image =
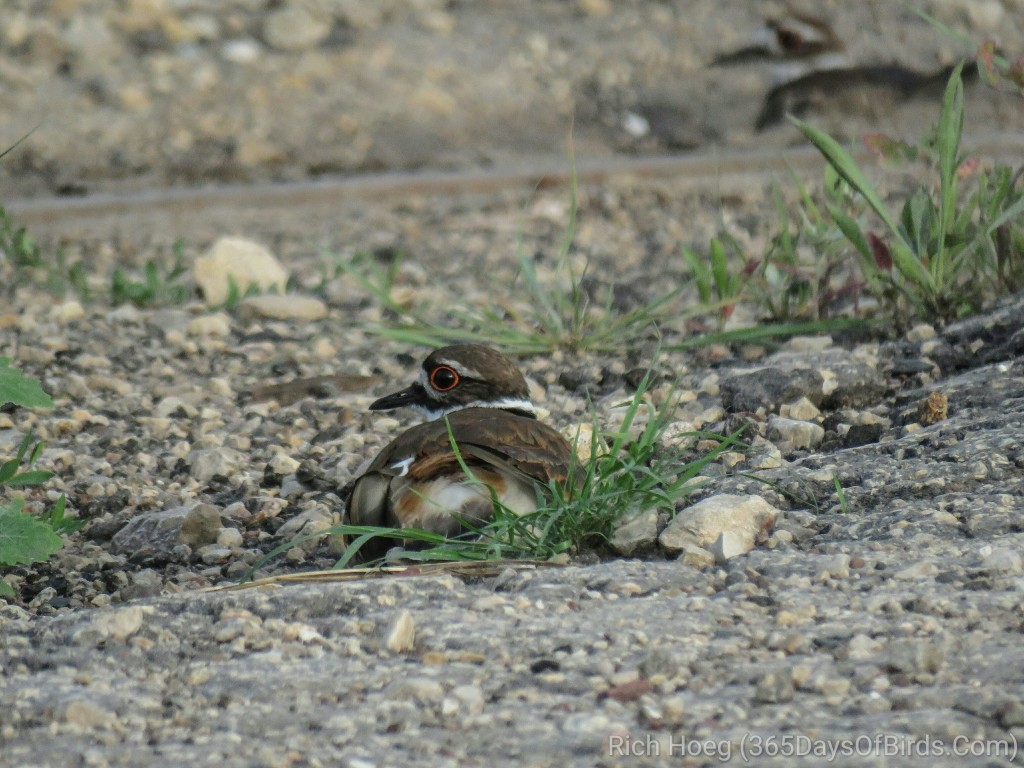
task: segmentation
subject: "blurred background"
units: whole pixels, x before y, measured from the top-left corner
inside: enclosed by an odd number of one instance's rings
[[[4,199],[176,186],[260,182],[419,169],[566,167],[566,138],[572,126],[578,157],[592,160],[627,155],[775,149],[804,142],[784,117],[787,111],[804,114],[845,141],[872,130],[916,137],[933,119],[949,67],[989,40],[1017,55],[1024,36],[1024,0],[923,0],[915,5],[898,2],[756,2],[736,0],[224,0],[5,0],[0,18],[0,146],[9,147],[31,132],[0,164]],[[967,84],[968,135],[1021,133],[1024,109],[1019,92],[993,90],[974,80]],[[943,32],[917,14],[918,7],[949,28]]]

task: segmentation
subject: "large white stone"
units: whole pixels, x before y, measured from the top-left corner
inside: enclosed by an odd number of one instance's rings
[[[659,544],[669,553],[679,553],[694,545],[712,552],[719,561],[741,554],[752,549],[761,533],[766,533],[773,525],[780,511],[756,495],[746,496],[723,494],[703,500],[679,512],[659,537]]]
[[[206,254],[196,259],[193,268],[194,280],[202,292],[208,306],[222,305],[229,297],[232,280],[240,294],[244,294],[249,287],[254,285],[261,291],[276,290],[283,293],[289,276],[287,270],[273,254],[263,246],[247,239],[235,237],[222,237],[213,244]]]

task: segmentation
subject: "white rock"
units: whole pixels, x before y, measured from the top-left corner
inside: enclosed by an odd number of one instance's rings
[[[142,606],[131,606],[97,615],[93,622],[93,626],[105,636],[120,640],[124,640],[133,635],[142,627],[144,616]]]
[[[999,32],[1005,20],[1005,10],[1000,0],[971,0],[966,6],[967,14],[973,28],[990,33]]]
[[[231,549],[236,549],[241,547],[243,543],[243,536],[241,532],[238,528],[230,527],[225,527],[218,530],[215,544],[220,547],[225,547]]]
[[[386,648],[394,652],[404,652],[413,650],[415,638],[415,624],[410,612],[403,609],[389,624],[384,634],[384,643]]]
[[[228,335],[231,330],[231,321],[229,316],[222,312],[218,312],[210,314],[199,316],[192,319],[187,326],[187,333],[192,336],[206,336],[223,337]]]
[[[984,557],[982,563],[985,568],[989,570],[1007,574],[1020,574],[1024,569],[1024,560],[1019,552],[1015,549],[1005,548],[1001,547],[992,551]]]
[[[935,338],[936,334],[935,328],[931,325],[922,323],[914,326],[906,334],[906,340],[913,343],[921,342]]]
[[[253,284],[261,291],[275,289],[283,293],[288,279],[288,272],[276,257],[262,245],[244,238],[232,237],[222,237],[214,243],[208,251],[194,262],[193,271],[194,280],[201,290],[208,306],[222,305],[229,298],[232,281],[241,295]]]
[[[327,38],[332,29],[332,19],[325,13],[318,13],[313,9],[297,5],[289,5],[272,12],[266,18],[263,29],[264,37],[267,43],[278,50],[291,51],[299,51],[311,49]]]
[[[247,38],[240,38],[226,41],[221,49],[221,57],[227,61],[239,64],[247,64],[252,63],[260,58],[261,50],[259,43],[254,40]]]
[[[239,309],[243,314],[265,318],[285,320],[290,319],[311,321],[321,319],[327,315],[327,307],[324,302],[317,298],[308,296],[271,294],[247,297],[239,303]]]
[[[299,513],[285,522],[277,531],[277,536],[283,540],[313,534],[331,527],[333,520],[330,511],[320,505]],[[301,546],[311,552],[316,546],[316,540],[305,541]]]
[[[769,418],[768,429],[768,437],[792,449],[809,448],[817,446],[823,440],[825,432],[822,426],[810,422],[776,416]]]
[[[483,690],[479,686],[473,685],[459,685],[452,689],[446,700],[454,704],[454,711],[466,714],[478,714],[484,709],[485,698]]]
[[[746,496],[722,494],[704,500],[678,513],[658,538],[662,548],[671,553],[681,552],[691,545],[733,556],[741,549],[745,552],[752,548],[760,534],[770,529],[780,511],[758,496]],[[722,538],[725,532],[736,535]]]
[[[723,531],[707,550],[712,553],[717,563],[721,564],[732,558],[747,553],[754,545],[754,540],[741,531]]]
[[[791,338],[783,345],[782,349],[790,352],[805,353],[820,352],[830,348],[833,344],[833,340],[831,336],[823,335],[825,336],[795,336]]]
[[[116,715],[96,702],[83,699],[74,699],[65,706],[63,713],[63,719],[70,725],[83,730],[89,730],[99,728],[106,728],[112,725],[116,720]]]
[[[187,462],[190,466],[190,475],[199,482],[206,482],[217,475],[228,476],[242,465],[242,455],[237,451],[231,448],[219,447],[218,448],[200,449],[190,452]]]
[[[267,465],[271,472],[280,475],[284,475],[294,473],[300,465],[299,461],[283,453],[276,453],[270,460]]]
[[[70,300],[62,303],[55,308],[53,315],[55,319],[62,323],[70,323],[82,319],[85,315],[85,310],[79,302],[74,300]]]
[[[780,408],[780,416],[788,418],[803,421],[811,421],[820,417],[821,412],[807,397],[803,397],[794,403],[788,404],[783,404]]]
[[[629,557],[654,547],[658,534],[658,511],[654,509],[648,509],[628,517],[614,532],[609,542],[609,546],[618,554]]]

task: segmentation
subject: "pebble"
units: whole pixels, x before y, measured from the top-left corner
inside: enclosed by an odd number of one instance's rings
[[[821,412],[807,397],[803,397],[793,403],[784,404],[780,408],[780,416],[800,421],[812,421],[821,417]]]
[[[1005,547],[999,547],[986,554],[982,560],[982,564],[985,568],[999,573],[1012,574],[1019,574],[1024,572],[1024,558],[1018,550]]]
[[[813,448],[820,444],[825,434],[824,428],[814,423],[776,416],[772,416],[768,423],[768,438],[774,441],[782,447],[793,450]]]
[[[77,321],[83,319],[86,315],[85,310],[79,301],[71,300],[59,304],[55,309],[54,315],[57,320],[62,323],[68,323]]]
[[[182,528],[186,518],[191,511],[200,506],[209,506],[198,501],[190,504],[167,509],[140,513],[130,519],[127,524],[114,534],[111,540],[112,551],[131,555],[146,551],[166,552],[171,550],[175,545],[182,543]]]
[[[791,674],[772,671],[762,676],[757,683],[754,694],[754,700],[760,703],[773,704],[790,701],[794,698],[795,692],[793,681]]]
[[[391,651],[398,653],[413,651],[416,632],[415,624],[410,611],[403,609],[390,622],[384,632],[384,647]],[[440,698],[441,692],[440,685],[434,681],[429,681],[438,688],[436,695],[432,694],[431,699]]]
[[[304,51],[315,47],[326,39],[331,32],[332,20],[326,12],[320,12],[297,3],[290,3],[279,9],[268,14],[264,23],[263,31],[266,42],[274,48],[284,51]]]
[[[889,669],[910,674],[933,674],[940,669],[945,659],[945,653],[941,646],[930,641],[915,639],[895,640],[889,643],[886,656]]]
[[[231,331],[231,319],[227,314],[220,312],[200,316],[193,319],[188,323],[187,332],[190,336],[202,336],[225,337],[229,335]]]
[[[294,515],[278,528],[276,536],[282,541],[308,536],[326,530],[334,524],[333,513],[322,505],[318,505]],[[312,538],[306,541],[298,542],[295,546],[305,553],[310,554],[315,550],[318,544],[318,538]]]
[[[327,306],[323,301],[315,297],[293,295],[266,294],[247,297],[240,302],[238,309],[243,316],[258,317],[281,320],[315,321],[324,318],[327,314]]]
[[[442,702],[444,694],[444,688],[438,680],[431,677],[419,676],[409,676],[398,681],[389,688],[390,695],[397,701],[412,701],[420,704],[431,705]]]
[[[78,698],[69,702],[64,706],[62,719],[69,724],[83,730],[92,730],[110,727],[116,721],[116,715],[112,712],[93,701]]]
[[[238,64],[250,64],[259,60],[262,54],[262,48],[258,42],[250,38],[239,38],[226,41],[221,47],[221,57],[227,61]]]
[[[614,532],[609,542],[609,546],[618,554],[624,556],[635,556],[650,551],[656,546],[658,535],[658,509],[649,509],[632,515],[625,516],[624,520]]]
[[[912,343],[918,344],[936,337],[936,330],[932,325],[921,323],[913,326],[905,335],[906,340]]]
[[[478,685],[460,685],[453,688],[442,704],[442,712],[448,715],[461,714],[475,715],[484,711],[485,699],[484,691]]]
[[[190,469],[190,474],[192,478],[201,483],[207,483],[216,476],[228,477],[242,465],[243,461],[242,454],[237,450],[225,447],[198,449],[190,452],[187,459]]]

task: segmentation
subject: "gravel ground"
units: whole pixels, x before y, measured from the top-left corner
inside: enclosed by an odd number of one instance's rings
[[[564,188],[515,188],[442,196],[420,188],[384,200],[353,197],[296,208],[222,203],[173,215],[126,204],[100,221],[37,215],[32,229],[45,251],[87,263],[96,298],[80,303],[1,273],[0,352],[43,381],[54,410],[0,412],[0,455],[9,455],[29,428],[48,441],[42,464],[57,477],[27,501],[36,510],[62,493],[86,524],[49,563],[4,571],[18,597],[0,606],[0,766],[294,765],[697,765],[736,761],[769,765],[834,764],[1016,765],[1024,728],[1024,557],[1024,362],[1021,343],[1024,297],[1013,297],[981,317],[949,326],[741,348],[661,353],[656,370],[681,383],[673,430],[727,431],[747,421],[758,452],[728,455],[706,469],[701,499],[756,495],[771,505],[774,525],[743,555],[642,516],[615,545],[631,557],[590,558],[548,567],[203,591],[231,585],[269,549],[336,522],[348,480],[412,415],[366,413],[372,398],[407,382],[426,349],[382,340],[370,330],[391,317],[350,275],[333,276],[333,265],[367,252],[383,266],[402,254],[393,296],[440,319],[469,303],[523,310],[514,274],[520,248],[549,279],[569,209]],[[780,147],[794,140],[787,127],[756,134],[752,125],[776,72],[765,66],[708,67],[714,57],[742,48],[774,5],[755,14],[748,3],[533,3],[528,11],[474,4],[292,4],[176,2],[18,2],[2,23],[0,110],[10,115],[33,92],[52,105],[45,125],[2,164],[5,188],[25,194],[121,191],[196,181],[294,179],[376,168],[463,167],[536,159],[563,168],[566,115],[576,110],[577,150],[590,157],[715,145]],[[617,310],[629,309],[686,278],[679,246],[703,246],[723,223],[752,252],[762,252],[774,228],[768,173],[695,179],[615,176],[582,187],[573,258],[596,296],[614,284]],[[198,301],[170,308],[112,307],[103,295],[111,270],[168,258],[176,238],[190,266],[225,234],[265,244],[290,274],[295,296],[284,308],[266,297],[218,312]],[[595,401],[602,421],[612,424],[656,346],[648,341],[612,351],[522,358],[538,404],[554,426],[572,431]],[[854,63],[899,60],[924,72],[952,61],[954,48],[889,3],[845,9],[825,6]],[[970,34],[1019,40],[1019,3],[948,2],[931,9]],[[299,573],[333,564],[340,545],[324,540],[293,547],[260,575]],[[881,127],[875,98],[816,105],[825,124]],[[1018,125],[1019,104],[970,90],[981,126]],[[344,374],[292,403],[253,397],[263,385]],[[917,129],[934,114],[935,100],[904,99],[885,119]],[[664,323],[666,345],[690,331],[682,315]],[[683,110],[698,92],[717,95],[704,110]],[[627,113],[645,117],[650,132],[639,136]],[[356,60],[381,64],[346,79]]]

